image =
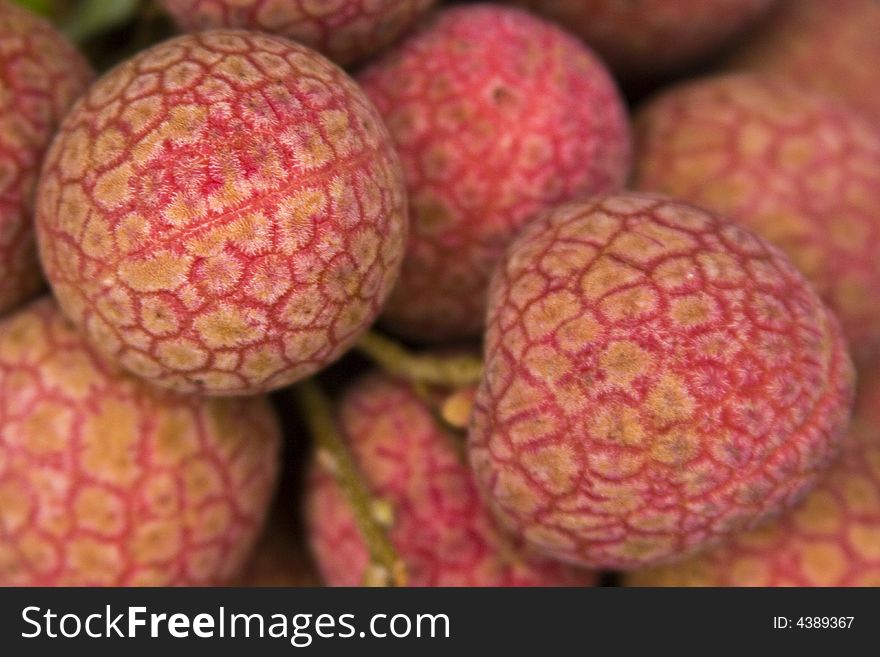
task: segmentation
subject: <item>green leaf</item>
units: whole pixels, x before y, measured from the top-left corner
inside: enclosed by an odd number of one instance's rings
[[[16,3],[26,8],[35,13],[46,16],[50,16],[52,14],[53,6],[53,0],[16,0]]]
[[[82,42],[94,36],[123,24],[134,17],[140,4],[140,0],[82,0],[79,5],[69,18],[61,25],[62,29],[73,41]]]

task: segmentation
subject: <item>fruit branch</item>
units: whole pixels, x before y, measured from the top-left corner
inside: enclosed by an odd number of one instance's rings
[[[441,356],[412,353],[392,340],[374,331],[367,331],[356,344],[356,349],[374,361],[392,375],[417,383],[457,388],[476,384],[480,379],[483,367],[482,362],[479,358],[463,355]]]
[[[364,584],[370,586],[405,586],[407,579],[405,566],[386,534],[383,521],[388,524],[390,513],[378,500],[374,500],[365,484],[333,419],[329,402],[325,394],[315,382],[309,380],[298,384],[294,389],[297,400],[316,443],[320,459],[328,465],[350,504],[370,555],[370,565],[365,575]]]

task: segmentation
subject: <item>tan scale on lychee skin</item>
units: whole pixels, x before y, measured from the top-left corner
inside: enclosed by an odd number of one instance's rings
[[[390,46],[409,29],[416,20],[435,4],[437,0],[163,0],[163,4],[181,28],[187,31],[193,31],[218,28],[240,28],[270,33],[289,38],[315,49],[344,66],[353,64]]]
[[[860,370],[858,395],[851,428],[844,444],[843,454],[830,473],[799,507],[765,528],[735,537],[728,544],[681,564],[631,573],[624,583],[636,586],[880,586],[880,366],[876,365]]]
[[[642,108],[636,116],[637,151],[633,185],[640,190],[661,192],[717,211],[783,248],[841,320],[849,343],[859,361],[880,349],[880,130],[839,102],[781,78],[744,74],[701,79],[668,90]]]
[[[347,74],[313,51],[278,37],[238,31],[214,31],[174,38],[141,53],[102,77],[68,115],[49,151],[39,186],[37,222],[41,255],[46,275],[64,311],[98,348],[137,375],[176,391],[209,394],[248,394],[274,389],[304,378],[343,354],[377,315],[397,276],[407,232],[405,194],[399,162],[375,109]]]
[[[557,21],[564,27],[580,36],[603,57],[617,74],[625,78],[662,75],[700,62],[703,58],[711,56],[763,17],[777,0],[507,0]]]
[[[47,22],[24,9],[4,0],[0,0],[0,316],[36,295],[43,284],[40,272],[32,221],[36,181],[43,154],[59,122],[71,104],[86,88],[92,75],[89,65],[67,40]]]
[[[237,576],[265,520],[278,469],[280,430],[273,409],[263,397],[224,400],[177,396],[140,381],[100,358],[70,326],[53,301],[44,297],[0,322],[0,586],[209,585],[225,583]]]
[[[553,25],[515,9],[489,5],[475,5],[442,10],[420,30],[357,77],[384,117],[404,165],[413,224],[403,272],[383,314],[384,325],[391,331],[419,340],[436,341],[476,337],[484,325],[486,292],[491,271],[517,230],[537,213],[563,201],[617,189],[623,186],[630,167],[630,132],[624,104],[603,64],[574,38]]]
[[[726,63],[730,68],[778,75],[840,97],[875,121],[880,121],[880,42],[880,2],[873,0],[782,0],[765,22],[731,55]]]
[[[408,385],[380,373],[365,376],[346,391],[337,411],[337,420],[362,476],[378,504],[388,509],[389,539],[406,566],[408,586],[585,586],[595,584],[595,575],[527,554],[519,543],[501,533],[478,494],[471,471],[463,460],[461,437],[442,429],[428,404]],[[307,491],[306,512],[308,537],[316,563],[327,586],[362,586],[369,564],[369,555],[347,498],[319,456],[312,463]]]
[[[738,226],[692,205],[647,195],[627,194],[560,206],[525,227],[492,279],[485,349],[485,373],[478,389],[469,434],[471,461],[484,494],[502,523],[543,554],[588,567],[626,569],[678,559],[773,517],[803,498],[835,457],[849,417],[853,373],[837,321],[782,252]]]

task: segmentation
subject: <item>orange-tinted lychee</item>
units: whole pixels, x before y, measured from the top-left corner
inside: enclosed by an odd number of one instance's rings
[[[34,188],[43,154],[60,120],[78,95],[84,91],[91,77],[90,67],[70,43],[48,23],[24,9],[4,0],[0,0],[0,316],[37,294],[42,284],[33,229]]]
[[[729,59],[728,64],[733,68],[779,75],[840,97],[875,121],[880,121],[880,54],[880,3],[874,0],[781,0],[778,7]]]
[[[640,190],[661,192],[716,210],[781,247],[812,283],[822,297],[838,315],[855,356],[863,360],[880,346],[880,129],[838,101],[781,78],[744,74],[701,79],[673,88],[646,105],[636,116],[637,147],[634,186]]]
[[[859,390],[851,429],[844,443],[843,454],[830,473],[799,507],[765,528],[734,537],[730,543],[684,563],[632,573],[625,582],[633,586],[880,586],[880,367],[876,365],[860,370]]]
[[[776,0],[604,0],[512,0],[517,4],[553,19],[580,36],[604,58],[616,73],[627,78],[643,75],[651,76],[675,71],[693,64],[713,54],[754,23],[773,5]]]
[[[271,33],[292,39],[315,49],[342,65],[352,64],[389,46],[403,34],[437,0],[163,0],[164,5],[182,29],[189,31],[219,28],[240,28]]]
[[[540,211],[564,201],[622,187],[629,169],[630,137],[626,113],[617,90],[601,62],[576,39],[555,26],[518,10],[486,4],[442,10],[420,30],[357,77],[384,117],[403,161],[413,225],[401,276],[384,313],[384,324],[392,331],[419,340],[442,340],[475,337],[484,325],[485,297],[491,270],[518,229]]]
[[[468,586],[591,585],[594,581],[594,574],[572,569],[525,552],[521,543],[501,533],[479,496],[472,474],[461,457],[461,437],[441,428],[429,405],[408,385],[381,374],[371,374],[355,383],[344,395],[336,418],[361,474],[376,502],[387,508],[388,537],[406,566],[409,586]],[[365,582],[370,556],[344,492],[318,454],[312,465],[307,500],[308,534],[314,556],[326,584],[336,586],[357,586]]]
[[[398,273],[406,235],[405,192],[397,156],[373,106],[346,73],[312,50],[278,37],[239,31],[214,31],[179,37],[145,50],[98,80],[66,118],[48,153],[38,192],[38,234],[45,273],[64,311],[98,348],[135,374],[176,391],[210,394],[243,394],[271,390],[305,377],[342,355],[378,313]]]
[[[53,301],[42,298],[0,322],[0,586],[205,585],[224,583],[237,576],[265,520],[278,469],[279,428],[272,408],[264,398],[214,400],[177,396],[149,385],[100,358],[65,320]]]
[[[678,559],[773,517],[802,499],[835,457],[850,412],[852,369],[837,321],[782,252],[746,230],[697,207],[659,197],[627,194],[564,205],[529,224],[515,241],[494,276],[490,293],[484,376],[478,388],[469,435],[472,462],[483,493],[503,524],[543,554],[588,567],[628,568]]]

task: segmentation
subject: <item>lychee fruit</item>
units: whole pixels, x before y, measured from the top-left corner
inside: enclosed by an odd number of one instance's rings
[[[860,372],[859,391],[851,430],[844,443],[843,455],[830,474],[806,499],[799,507],[765,528],[734,537],[730,543],[687,562],[666,567],[633,572],[625,582],[634,586],[880,586],[880,368],[876,364]]]
[[[188,31],[222,28],[240,28],[270,33],[289,38],[315,49],[342,65],[350,65],[378,52],[392,44],[424,13],[434,4],[437,0],[163,0],[163,4],[181,28]]]
[[[875,0],[782,0],[768,18],[730,57],[727,64],[733,68],[778,75],[840,97],[875,121],[880,121],[880,70],[876,64],[880,59],[880,3]]]
[[[686,203],[646,195],[624,194],[564,205],[529,224],[510,248],[491,282],[484,375],[477,392],[469,435],[471,460],[483,493],[503,525],[541,553],[581,566],[626,569],[678,559],[772,518],[804,497],[836,454],[849,417],[853,373],[838,323],[784,253],[733,223]]]
[[[357,78],[384,117],[403,161],[413,225],[401,276],[383,316],[388,329],[414,339],[436,341],[478,336],[484,323],[485,297],[491,270],[518,229],[538,212],[559,202],[622,187],[630,166],[630,135],[625,108],[611,78],[597,58],[579,42],[551,24],[518,10],[488,5],[448,8]]]
[[[338,424],[364,481],[377,502],[390,507],[389,539],[406,566],[409,586],[466,586],[593,585],[595,575],[527,554],[519,543],[501,533],[481,500],[470,470],[460,455],[462,438],[441,427],[428,404],[409,385],[384,374],[368,374],[345,392],[337,413]],[[324,582],[332,586],[358,586],[366,580],[370,557],[345,493],[320,457],[315,458],[311,467],[307,498],[307,524],[310,544]]]
[[[675,72],[713,54],[751,26],[769,10],[776,0],[626,0],[511,0],[516,4],[555,20],[581,37],[604,58],[617,74],[626,78],[649,77]]]
[[[855,355],[861,360],[880,347],[880,193],[880,131],[840,102],[782,79],[744,74],[702,79],[673,88],[647,104],[636,116],[637,147],[634,186],[638,189],[663,193],[699,204],[727,216],[782,248],[813,284],[823,299],[837,312]]]
[[[37,221],[41,255],[46,275],[64,311],[95,345],[132,372],[156,384],[184,392],[239,394],[267,391],[304,378],[340,356],[376,317],[397,275],[406,237],[405,190],[397,156],[375,109],[347,74],[313,51],[278,37],[239,31],[216,31],[178,37],[136,55],[99,79],[68,115],[48,152],[38,191]]]
[[[53,301],[44,297],[0,322],[0,586],[205,585],[224,583],[236,577],[261,528],[275,484],[280,438],[275,412],[263,397],[222,400],[177,396],[149,385],[102,359],[66,321]]]
[[[91,78],[90,68],[83,58],[66,39],[47,22],[15,4],[0,0],[0,316],[39,293],[42,283],[32,223],[35,184],[43,154],[59,121],[78,95],[84,91]]]

